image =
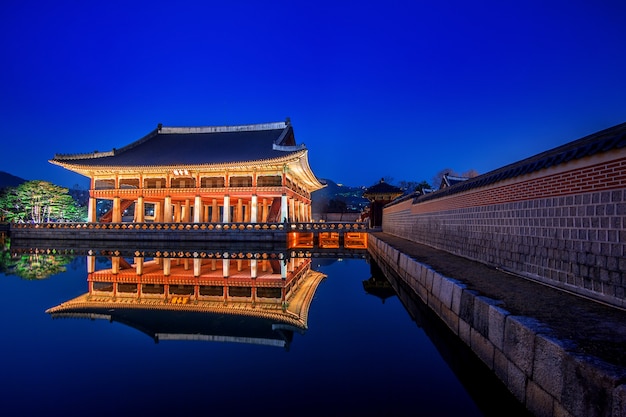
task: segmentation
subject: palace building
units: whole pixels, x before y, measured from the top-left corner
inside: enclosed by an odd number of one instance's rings
[[[296,144],[293,128],[288,118],[285,122],[229,126],[177,127],[159,126],[144,137],[121,148],[105,152],[95,152],[84,154],[58,154],[49,162],[90,178],[89,222],[121,222],[130,209],[133,222],[153,221],[162,223],[245,222],[252,223],[311,222],[311,193],[324,186],[313,173],[308,162],[308,150],[304,144]],[[97,200],[108,200],[112,202],[110,212],[97,216]]]

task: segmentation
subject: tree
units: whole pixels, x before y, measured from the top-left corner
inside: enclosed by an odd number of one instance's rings
[[[432,188],[430,184],[426,181],[424,180],[420,182],[419,182],[415,188],[415,191],[418,191],[423,194],[425,189],[429,189],[428,190]]]
[[[421,182],[413,181],[409,181],[403,180],[398,183],[399,187],[408,194],[417,191],[421,192],[425,189],[430,189],[431,187],[426,180],[422,180]]]
[[[0,198],[0,217],[9,222],[31,222],[38,223],[54,221],[84,221],[86,217],[86,208],[79,206],[68,193],[68,189],[58,186],[46,181],[35,180],[23,183],[16,187],[9,187]]]

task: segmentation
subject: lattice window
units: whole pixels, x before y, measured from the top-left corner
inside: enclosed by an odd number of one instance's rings
[[[230,187],[251,187],[252,185],[252,177],[250,176],[232,176],[234,177],[230,177],[230,182],[229,180]]]
[[[201,180],[201,187],[204,188],[224,188],[225,186],[225,181],[223,177],[202,177]]]
[[[146,178],[144,181],[144,188],[157,189],[166,187],[166,179],[164,178]]]
[[[95,182],[95,188],[96,190],[115,189],[115,180],[113,179],[96,179]]]
[[[278,175],[279,176],[259,176],[257,179],[257,186],[262,187],[268,187],[281,186],[282,184],[282,177]]]

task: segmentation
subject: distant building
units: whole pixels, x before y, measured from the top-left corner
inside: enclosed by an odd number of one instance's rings
[[[469,177],[454,176],[450,175],[447,173],[443,174],[443,175],[441,183],[439,189],[442,189],[465,181],[469,179]]]
[[[161,125],[144,137],[120,149],[76,155],[56,155],[50,162],[87,177],[91,179],[88,218],[90,222],[121,222],[123,214],[132,207],[133,221],[178,222],[274,222],[311,220],[311,193],[324,186],[315,176],[308,164],[308,150],[304,144],[296,145],[292,124],[288,120],[284,122],[230,126],[166,127]],[[113,209],[97,220],[96,207],[97,200],[111,200]]]
[[[390,202],[403,195],[403,192],[401,188],[385,183],[383,178],[380,182],[366,189],[362,196],[370,201],[370,227],[378,227],[382,226],[382,221],[383,207]]]

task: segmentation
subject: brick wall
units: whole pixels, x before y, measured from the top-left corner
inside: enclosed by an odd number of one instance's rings
[[[465,186],[461,192],[441,192],[402,201],[385,207],[383,217],[383,231],[395,235],[475,260],[564,289],[618,306],[626,307],[626,147],[618,148],[555,164],[517,176],[512,176],[477,187]],[[509,170],[515,170],[514,163]]]

